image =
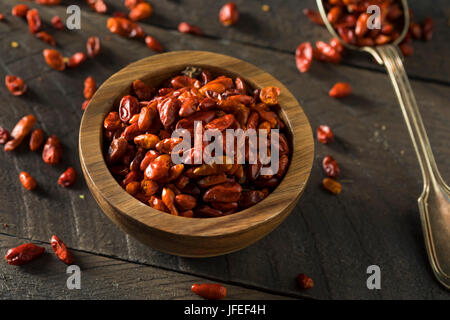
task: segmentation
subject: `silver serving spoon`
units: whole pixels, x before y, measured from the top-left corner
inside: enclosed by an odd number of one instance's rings
[[[409,13],[407,1],[402,0],[404,19],[404,25],[401,35],[391,44],[369,47],[358,47],[344,42],[336,32],[328,20],[322,0],[317,0],[317,4],[324,23],[331,34],[339,39],[344,46],[353,50],[369,52],[380,65],[384,65],[388,73],[396,94],[412,141],[419,161],[423,178],[423,191],[418,199],[418,203],[428,256],[433,271],[437,278],[446,288],[450,289],[450,189],[443,180],[437,168],[430,145],[416,101],[403,65],[402,56],[397,45],[404,39],[409,27]]]

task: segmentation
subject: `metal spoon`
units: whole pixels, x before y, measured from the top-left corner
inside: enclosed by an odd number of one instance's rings
[[[397,45],[404,39],[409,27],[409,13],[407,1],[402,0],[404,19],[404,26],[401,34],[393,43],[380,46],[368,47],[358,47],[344,42],[336,32],[328,20],[322,0],[317,0],[317,4],[324,23],[332,35],[338,38],[345,47],[354,50],[369,52],[380,65],[384,65],[388,73],[396,94],[412,141],[419,161],[423,178],[423,191],[418,199],[418,203],[427,251],[430,263],[434,273],[440,283],[450,290],[450,189],[443,180],[438,170],[415,98],[402,62],[402,56]]]

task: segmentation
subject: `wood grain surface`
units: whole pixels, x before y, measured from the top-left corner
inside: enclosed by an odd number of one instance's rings
[[[72,273],[67,273],[67,266],[55,257],[49,243],[40,242],[35,244],[45,247],[46,251],[40,259],[22,267],[0,264],[0,285],[1,299],[30,299],[34,300],[43,299],[99,299],[112,300],[132,299],[197,300],[204,299],[191,292],[190,287],[193,283],[208,283],[210,280],[183,273],[169,271],[139,263],[134,263],[79,251],[73,251],[75,260],[74,264],[80,267],[80,289],[68,289],[67,282]],[[291,297],[275,295],[226,283],[220,283],[227,287],[227,300],[265,300],[292,299]],[[0,249],[2,253],[19,243],[29,242],[27,240],[0,234]]]
[[[25,144],[13,153],[0,152],[2,191],[0,195],[0,223],[8,224],[2,233],[23,238],[46,241],[55,233],[65,240],[70,247],[96,254],[236,284],[248,286],[295,297],[385,299],[449,299],[450,295],[435,280],[427,261],[416,200],[421,190],[421,176],[412,146],[388,77],[363,57],[364,63],[349,58],[344,65],[333,66],[315,62],[308,74],[300,74],[296,69],[292,53],[299,42],[326,39],[321,29],[306,22],[301,15],[301,9],[314,6],[314,1],[265,1],[271,8],[271,19],[266,19],[258,1],[237,1],[243,8],[242,23],[240,27],[226,29],[217,23],[217,13],[202,1],[167,1],[154,2],[155,15],[141,24],[146,32],[158,38],[167,51],[182,50],[203,50],[221,53],[245,60],[265,70],[281,81],[300,102],[314,130],[319,124],[328,124],[335,130],[336,142],[330,145],[315,144],[316,156],[310,180],[301,201],[284,223],[267,237],[243,250],[226,256],[204,259],[179,258],[152,250],[129,237],[104,216],[91,196],[81,175],[77,152],[77,132],[82,114],[81,110],[83,81],[86,76],[93,75],[99,84],[128,63],[153,54],[142,42],[124,39],[110,33],[105,29],[106,16],[96,14],[82,4],[82,31],[59,32],[49,29],[56,39],[59,48],[65,55],[84,50],[87,37],[97,35],[102,39],[102,54],[76,69],[59,72],[52,70],[44,63],[41,52],[47,45],[29,34],[24,20],[6,15],[6,22],[0,23],[0,78],[10,73],[22,76],[30,89],[23,97],[13,97],[4,86],[0,86],[1,111],[0,124],[10,129],[23,114],[34,113],[43,129],[60,137],[64,148],[64,163],[53,168],[43,163],[39,153],[30,152]],[[419,16],[432,15],[436,20],[436,32],[432,42],[415,44],[417,54],[407,59],[407,69],[414,79],[412,84],[441,174],[446,181],[450,180],[448,137],[450,84],[448,54],[447,1],[412,1],[411,6]],[[329,195],[319,187],[323,176],[321,161],[326,154],[332,154],[340,164],[343,192],[338,196]],[[199,25],[208,33],[215,29],[217,33],[202,37],[180,34],[173,29],[181,19]],[[332,100],[326,93],[336,81],[347,81],[353,86],[354,95],[342,100]],[[374,263],[382,269],[382,290],[368,290],[366,286],[366,268]],[[70,165],[74,166],[81,177],[71,189],[63,189],[57,185],[58,175]],[[28,192],[18,183],[18,173],[27,170],[36,177],[40,187],[34,192]],[[294,279],[300,271],[314,278],[315,288],[305,292],[298,289]],[[37,7],[46,22],[55,14],[65,17],[65,6],[44,7],[30,4]],[[16,1],[1,1],[0,12],[8,13]],[[110,1],[117,10],[124,10],[121,1]],[[19,298],[27,293],[15,291],[14,297]],[[11,41],[19,42],[19,48],[11,48]],[[28,280],[35,284],[39,275]],[[244,40],[236,38],[238,34],[248,37]]]

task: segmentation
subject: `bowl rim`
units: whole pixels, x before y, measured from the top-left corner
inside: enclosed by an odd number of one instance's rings
[[[85,176],[98,193],[113,207],[122,214],[151,229],[183,236],[198,237],[222,236],[236,234],[252,229],[269,222],[287,209],[294,201],[298,201],[304,190],[310,175],[314,156],[314,143],[310,124],[302,108],[289,90],[273,76],[251,64],[236,58],[212,52],[187,50],[170,52],[147,57],[130,64],[111,76],[100,86],[91,100],[82,117],[79,133],[79,153]],[[222,70],[230,74],[238,75],[246,82],[255,87],[275,86],[281,89],[279,100],[280,108],[279,112],[292,136],[291,146],[292,148],[290,165],[286,174],[279,185],[262,201],[251,207],[231,215],[212,218],[188,218],[176,216],[159,211],[141,202],[126,192],[116,181],[107,167],[102,151],[103,121],[119,94],[129,88],[135,79],[147,80],[153,76],[179,71],[189,65]],[[151,70],[146,70],[143,66],[152,65]],[[293,164],[301,167],[297,170],[293,170]],[[222,228],[216,228],[219,223]],[[257,78],[251,77],[258,74]]]

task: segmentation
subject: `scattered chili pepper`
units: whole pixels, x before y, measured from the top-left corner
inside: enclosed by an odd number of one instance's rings
[[[37,9],[31,9],[27,11],[26,16],[29,27],[29,31],[33,34],[37,33],[41,28],[42,26],[42,22],[39,14]]]
[[[74,259],[72,254],[61,239],[57,236],[53,235],[50,243],[53,251],[58,258],[63,262],[68,265],[70,265],[74,263]]]
[[[128,19],[120,17],[112,17],[107,20],[107,27],[110,32],[129,38],[135,38],[144,37],[145,34],[141,27],[134,22]]]
[[[62,147],[59,138],[54,135],[51,135],[47,140],[44,146],[43,152],[42,154],[42,158],[45,163],[52,165],[59,163],[62,157]]]
[[[320,14],[318,11],[305,8],[304,10],[303,8],[303,14],[307,16],[313,23],[324,26],[324,23]]]
[[[332,178],[336,178],[338,177],[340,173],[340,169],[338,165],[336,160],[330,155],[327,156],[323,158],[322,165],[323,169],[327,175],[327,176]]]
[[[49,44],[55,47],[56,43],[54,39],[51,35],[44,31],[41,31],[36,33],[36,37]]]
[[[10,140],[5,144],[4,149],[6,151],[11,151],[15,149],[21,144],[24,139],[30,132],[36,121],[36,118],[32,115],[29,115],[22,117],[17,124],[16,124],[11,133],[12,140]]]
[[[337,181],[331,178],[324,178],[322,182],[322,186],[327,190],[333,194],[337,195],[338,194],[341,192],[342,188],[341,184]]]
[[[31,243],[26,243],[14,248],[8,250],[5,256],[5,258],[10,265],[22,265],[27,263],[39,257],[45,252],[45,248],[36,245]]]
[[[213,284],[205,283],[203,284],[193,284],[191,287],[192,292],[206,299],[215,300],[217,300],[222,299],[226,297],[227,291],[225,287],[219,284]]]
[[[225,26],[229,26],[237,23],[239,19],[239,12],[238,12],[236,4],[233,2],[227,2],[221,9],[219,15],[219,19],[221,23]]]
[[[86,100],[82,103],[82,110],[86,110],[87,107],[90,101],[90,99]]]
[[[314,287],[314,283],[312,279],[306,275],[301,273],[297,277],[297,281],[299,285],[302,289],[309,289]]]
[[[67,60],[66,66],[70,68],[74,68],[78,66],[82,63],[87,60],[87,55],[83,52],[78,52],[74,54]]]
[[[145,2],[140,2],[133,7],[130,12],[129,15],[130,20],[135,21],[137,21],[145,19],[152,15],[152,7],[149,3]]]
[[[32,132],[30,140],[29,145],[31,151],[37,151],[42,145],[44,141],[45,135],[43,129],[39,128],[37,129],[36,129]]]
[[[351,94],[351,88],[349,84],[344,82],[338,82],[333,86],[329,92],[329,96],[331,97],[338,98],[342,98],[347,96]]]
[[[332,131],[329,126],[324,125],[320,125],[317,129],[317,140],[322,143],[325,144],[332,142],[334,139],[334,135]]]
[[[97,37],[93,36],[88,38],[86,46],[87,48],[87,55],[91,58],[93,58],[99,54],[101,49],[100,39]]]
[[[84,82],[84,91],[83,91],[85,99],[89,100],[90,99],[91,99],[95,92],[97,88],[96,82],[95,81],[93,77],[87,77]]]
[[[17,4],[17,5],[13,7],[11,12],[13,16],[24,17],[22,18],[26,17],[27,11],[28,13],[29,8],[27,5],[23,4]]]
[[[61,174],[58,180],[58,184],[62,186],[63,187],[68,187],[70,186],[75,182],[76,178],[76,172],[74,168],[73,167],[69,167],[66,171]]]
[[[163,50],[163,48],[159,41],[154,37],[152,36],[146,36],[145,38],[145,42],[148,48],[157,52],[162,52]]]
[[[24,171],[19,174],[19,179],[25,189],[30,190],[30,191],[36,188],[37,184],[34,178],[27,172]]]
[[[297,47],[295,55],[296,65],[298,70],[303,73],[308,71],[312,62],[313,56],[313,49],[310,43],[306,42],[301,44]]]
[[[86,0],[86,2],[95,12],[100,13],[106,13],[107,9],[107,6],[103,0]]]
[[[45,60],[48,65],[54,69],[61,71],[65,70],[66,65],[63,57],[59,51],[52,49],[47,49],[43,50],[43,55]]]
[[[64,25],[60,17],[59,16],[55,16],[51,18],[51,23],[54,28],[58,30],[62,30],[64,29]]]
[[[22,95],[26,92],[27,88],[27,86],[23,80],[19,77],[12,75],[7,75],[5,78],[5,84],[7,88],[13,95],[18,96]]]
[[[178,31],[182,33],[187,33],[197,35],[202,35],[203,33],[203,31],[198,27],[190,24],[186,22],[181,22],[178,26]]]

